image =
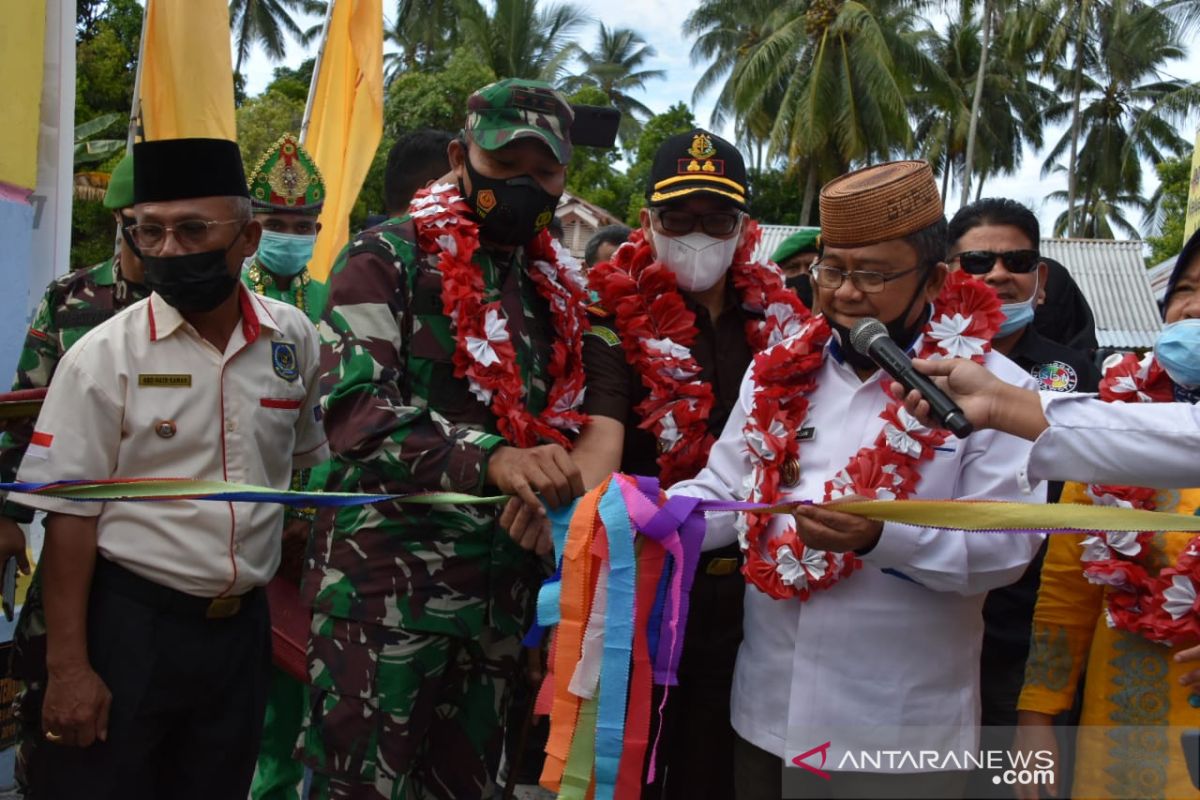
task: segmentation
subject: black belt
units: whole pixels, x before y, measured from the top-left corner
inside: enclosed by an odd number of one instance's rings
[[[714,576],[725,576],[737,573],[741,565],[741,556],[740,549],[737,543],[711,551],[702,553],[696,572]]]
[[[129,570],[105,558],[97,556],[93,580],[93,586],[104,588],[155,608],[194,618],[223,619],[237,615],[262,588],[257,587],[242,595],[212,598],[200,597],[176,590],[137,575]]]

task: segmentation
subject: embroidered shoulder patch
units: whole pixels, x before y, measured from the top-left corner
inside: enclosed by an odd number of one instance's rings
[[[1037,381],[1039,389],[1043,391],[1070,392],[1074,390],[1078,384],[1078,375],[1076,370],[1070,365],[1060,361],[1054,361],[1034,366],[1030,371],[1032,377]]]
[[[618,346],[620,343],[620,339],[617,333],[610,328],[602,326],[593,325],[585,334],[595,336],[603,341],[610,346]]]

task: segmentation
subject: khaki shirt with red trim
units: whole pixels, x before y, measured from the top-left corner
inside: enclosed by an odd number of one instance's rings
[[[22,481],[155,477],[219,480],[289,489],[293,469],[315,465],[329,457],[319,406],[317,333],[302,311],[239,288],[242,319],[222,354],[157,294],[132,306],[85,336],[62,358],[18,475]],[[11,499],[46,511],[98,517],[98,552],[142,577],[177,590],[204,597],[241,594],[268,581],[279,565],[282,507],[274,504],[201,501],[82,503],[40,496],[13,495]]]

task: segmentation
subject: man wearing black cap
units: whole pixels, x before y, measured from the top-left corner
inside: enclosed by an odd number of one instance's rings
[[[648,207],[641,211],[641,228],[605,262],[591,268],[588,284],[601,298],[583,347],[588,389],[583,407],[591,417],[572,453],[589,488],[614,471],[658,477],[664,486],[696,475],[735,404],[743,374],[755,353],[797,331],[807,312],[772,264],[750,260],[760,237],[755,223],[746,214],[746,178],[743,157],[733,145],[703,129],[668,138],[658,149],[647,188]],[[741,636],[742,600],[745,589],[736,545],[705,553],[696,571],[678,685],[670,689],[655,779],[644,797],[723,798],[733,797],[733,741],[729,704],[734,663]],[[535,540],[523,517],[511,531],[531,546]]]
[[[33,798],[245,798],[261,733],[270,655],[266,601],[261,589],[278,567],[282,509],[269,504],[184,501],[90,504],[26,495],[21,502],[48,512],[42,563],[47,633],[46,684],[41,723],[47,745],[39,749],[29,771]],[[329,455],[319,423],[316,334],[302,313],[282,303],[253,295],[238,284],[241,263],[256,250],[261,228],[253,221],[239,151],[232,141],[185,138],[136,144],[134,149],[135,225],[129,228],[153,294],[82,338],[60,363],[18,476],[27,481],[180,476],[288,488],[293,468],[318,463]]]

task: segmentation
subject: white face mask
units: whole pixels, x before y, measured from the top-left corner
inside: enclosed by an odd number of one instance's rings
[[[658,259],[672,271],[681,290],[692,292],[703,292],[714,286],[731,266],[733,256],[740,239],[740,223],[737,233],[728,239],[718,239],[701,232],[693,232],[683,236],[674,237],[652,230],[654,244]]]

